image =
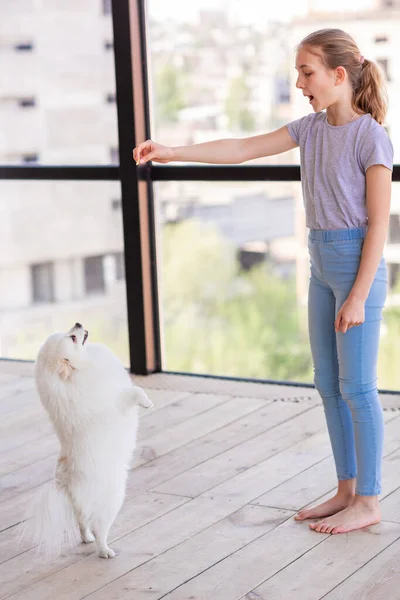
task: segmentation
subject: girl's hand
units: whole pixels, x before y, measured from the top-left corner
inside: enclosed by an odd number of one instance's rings
[[[133,157],[137,164],[144,164],[151,160],[155,162],[162,163],[166,163],[170,162],[173,158],[173,151],[171,147],[161,145],[156,143],[151,140],[147,140],[136,147],[133,151]]]
[[[364,302],[353,298],[347,298],[339,311],[334,324],[336,334],[339,332],[345,333],[350,328],[362,324],[365,319],[365,313]]]

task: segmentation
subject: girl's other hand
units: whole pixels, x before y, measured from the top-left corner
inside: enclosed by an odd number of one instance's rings
[[[347,298],[338,313],[334,325],[336,334],[339,332],[346,333],[349,328],[360,325],[365,321],[365,309],[363,301],[352,298]]]
[[[138,145],[133,151],[133,157],[137,164],[144,164],[151,160],[151,161],[161,163],[166,163],[170,162],[173,158],[173,153],[171,147],[161,145],[151,140],[148,140]]]

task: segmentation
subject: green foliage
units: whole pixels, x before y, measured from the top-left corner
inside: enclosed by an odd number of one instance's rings
[[[255,267],[249,273],[239,273],[234,248],[220,237],[214,228],[193,222],[187,222],[177,225],[164,227],[163,240],[162,299],[167,370],[259,378],[305,381],[311,381],[311,361],[305,325],[305,315],[296,307],[295,280],[283,281],[264,265]]]
[[[244,76],[240,75],[232,80],[230,89],[225,104],[225,110],[229,120],[229,127],[233,130],[239,130],[247,132],[253,131],[255,128],[255,119],[248,107],[251,95],[250,87],[247,84]]]
[[[378,388],[385,389],[396,390],[400,389],[400,375],[399,371],[400,357],[400,307],[392,307],[384,310],[383,317],[383,325],[381,331],[380,347],[378,365]]]
[[[185,87],[183,75],[175,68],[173,64],[166,64],[157,72],[155,85],[156,93],[156,97],[157,117],[160,122],[172,123],[177,122],[179,111],[186,106],[185,99]]]

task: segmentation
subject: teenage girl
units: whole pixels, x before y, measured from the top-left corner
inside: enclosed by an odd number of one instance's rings
[[[309,527],[321,533],[343,533],[377,523],[381,518],[378,496],[381,491],[381,471],[384,427],[382,410],[377,391],[376,371],[381,318],[387,291],[387,270],[382,254],[389,224],[393,147],[383,125],[387,108],[384,80],[377,64],[364,58],[351,36],[339,29],[325,29],[314,32],[301,41],[296,54],[297,87],[309,99],[313,112],[273,132],[241,139],[224,139],[183,147],[167,147],[149,140],[138,145],[132,153],[138,165],[148,162],[190,161],[223,164],[238,164],[256,158],[278,154],[300,146],[301,179],[309,238],[311,270],[308,303],[310,345],[313,359],[315,385],[322,399],[336,467],[338,487],[334,497],[314,507],[301,510],[296,516],[296,520],[315,519]]]

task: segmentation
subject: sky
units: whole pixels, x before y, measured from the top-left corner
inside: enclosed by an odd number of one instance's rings
[[[221,9],[229,13],[235,21],[242,23],[255,23],[259,25],[263,22],[274,21],[286,22],[296,16],[304,15],[311,4],[315,10],[327,9],[327,7],[338,11],[361,10],[371,7],[375,0],[336,0],[332,3],[325,0],[198,0],[191,0],[184,2],[180,0],[147,0],[147,8],[149,16],[162,20],[170,18],[174,20],[189,22],[195,20],[200,9]]]

